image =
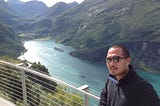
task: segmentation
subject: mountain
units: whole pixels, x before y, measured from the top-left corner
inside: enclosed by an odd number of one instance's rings
[[[21,42],[20,41],[20,40],[16,34],[16,33],[10,25],[13,25],[17,23],[16,20],[19,17],[8,7],[7,3],[2,0],[0,0],[0,56],[8,55],[13,57],[17,57],[24,49],[24,48]]]
[[[34,0],[26,2],[22,2],[18,0],[8,0],[7,2],[8,6],[20,16],[29,18],[37,16],[42,14],[46,12],[48,8],[43,2]]]
[[[38,22],[41,20],[41,15],[45,13],[48,9],[48,8],[43,2],[35,0],[30,1],[26,2],[22,2],[19,0],[8,0],[6,3],[9,8],[13,11],[13,13],[17,15],[18,17],[14,20],[17,22],[13,25],[11,26],[18,32],[26,32],[26,31],[30,33],[32,33],[32,31],[33,29],[30,29],[33,24],[33,27],[32,28],[36,25],[33,23],[39,23],[38,25],[39,27],[39,24],[43,23],[43,24],[48,21],[46,21],[42,20],[42,22]],[[39,29],[48,30],[44,28],[46,27],[39,28],[38,26],[37,30],[39,31]],[[47,23],[44,25],[49,24]],[[34,30],[36,30],[35,28]],[[45,30],[44,32],[46,32]]]
[[[68,9],[73,7],[79,3],[73,2],[75,3],[66,4],[61,2],[49,9],[43,2],[37,1],[35,0],[27,2],[22,2],[18,0],[8,0],[6,3],[4,0],[0,0],[0,43],[0,56],[9,55],[15,57],[19,56],[20,54],[24,49],[20,40],[18,36],[16,35],[20,32],[28,32],[34,34],[34,33],[31,32],[36,32],[36,35],[35,33],[36,36],[38,31],[40,34],[44,33],[43,34],[49,33],[50,30],[47,30],[51,28],[49,27],[52,27],[52,21],[46,14],[44,19],[43,15],[45,14],[46,10],[50,16],[54,15],[48,12],[52,10],[55,11],[54,8],[59,12],[57,15],[61,14],[63,11],[69,10]]]
[[[7,25],[0,23],[0,56],[4,56],[6,55],[10,56],[15,57],[19,56],[20,54],[24,49],[24,48],[21,42],[20,41],[20,40],[12,28]]]
[[[2,0],[0,0],[0,21],[6,23],[7,24],[11,24],[11,25],[16,23],[16,21],[14,19],[17,17],[13,12],[8,6],[6,2]]]
[[[78,6],[80,7],[75,8],[71,11],[67,12],[64,14],[56,18],[55,25],[53,32],[58,32],[58,36],[56,38],[61,40],[62,42],[73,45],[77,48],[94,48],[93,44],[94,45],[102,45],[108,43],[108,44],[112,43],[112,40],[118,42],[122,42],[125,40],[132,40],[130,41],[137,40],[151,40],[155,41],[158,40],[156,35],[160,34],[159,33],[159,8],[158,10],[160,1],[146,0],[133,0],[135,1],[129,0],[98,0],[100,1],[92,0],[88,0],[85,2]],[[109,40],[105,39],[109,37]]]
[[[125,44],[130,49],[133,56],[136,59],[132,62],[143,69],[148,70],[150,66],[152,70],[157,70],[160,68],[159,65],[160,59],[154,59],[160,56],[159,48],[160,42],[160,1],[158,0],[97,0],[87,0],[82,3],[69,11],[67,11],[61,15],[55,18],[52,29],[51,33],[58,42],[73,46],[73,47],[77,48],[77,51],[72,52],[71,55],[87,60],[102,62],[104,62],[105,57],[107,48],[111,45],[116,43]]]
[[[70,3],[68,4],[63,2],[59,2],[57,3],[48,9],[48,10],[45,15],[45,16],[54,17],[60,15],[64,12],[67,11],[67,10],[72,8],[78,5],[78,3],[76,2]]]
[[[52,24],[54,20],[55,19],[51,19],[56,17],[60,15],[61,15],[65,12],[68,11],[73,8],[77,6],[78,4],[77,2],[69,3],[67,4],[63,2],[59,2],[57,3],[48,9],[44,14],[40,15],[34,19],[34,18],[29,22],[30,21],[25,21],[25,23],[23,22],[19,24],[21,25],[16,26],[16,29],[25,31],[26,32],[30,32],[35,33],[41,36],[45,36],[47,35],[48,37],[48,33],[50,33],[52,29],[53,26],[54,28],[54,25]]]

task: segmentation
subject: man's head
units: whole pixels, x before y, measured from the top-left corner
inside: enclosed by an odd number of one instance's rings
[[[122,79],[128,72],[129,70],[129,65],[131,61],[130,56],[128,51],[124,46],[118,45],[113,45],[113,46],[109,48],[107,53],[106,60],[106,64],[111,75],[115,76],[117,79],[118,80]]]

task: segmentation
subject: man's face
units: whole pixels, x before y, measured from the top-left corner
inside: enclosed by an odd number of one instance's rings
[[[111,75],[115,76],[117,79],[118,80],[119,80],[125,76],[128,72],[129,71],[129,67],[128,67],[130,63],[130,59],[129,57],[127,58],[123,56],[123,52],[121,48],[117,47],[113,48],[110,48],[108,51],[106,59],[106,64]]]

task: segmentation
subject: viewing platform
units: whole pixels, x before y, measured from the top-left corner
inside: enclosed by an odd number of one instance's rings
[[[28,67],[19,66],[19,65],[4,61],[0,60],[0,102],[1,106],[97,106],[99,99],[99,93],[95,93],[97,92],[91,90],[88,85],[77,86],[67,83],[55,78],[50,76],[28,68]]]

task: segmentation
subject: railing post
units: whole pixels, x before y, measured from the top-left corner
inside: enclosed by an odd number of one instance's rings
[[[26,85],[26,79],[25,70],[21,70],[21,74],[22,86],[22,90],[23,94],[22,92],[23,96],[23,100],[24,106],[27,106],[27,98]]]
[[[89,106],[89,98],[87,94],[85,94],[84,97],[84,106]],[[87,93],[89,90],[89,86],[88,85],[84,85],[82,86],[78,89],[86,91]]]

